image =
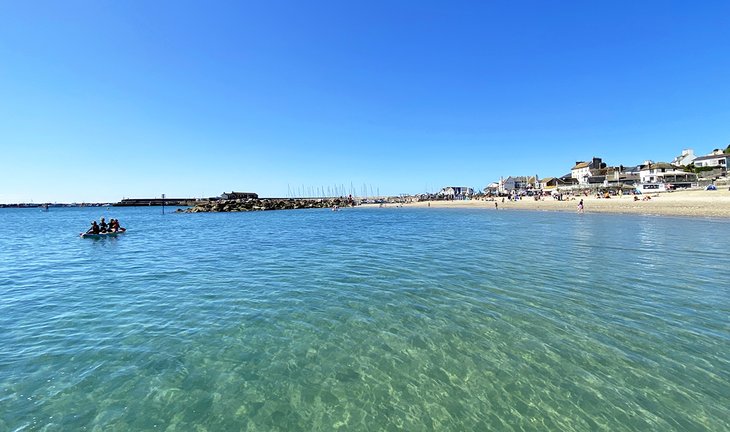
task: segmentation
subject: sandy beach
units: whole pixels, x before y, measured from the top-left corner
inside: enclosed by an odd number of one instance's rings
[[[709,191],[704,190],[678,191],[652,195],[650,200],[634,201],[634,196],[628,195],[606,199],[593,196],[583,196],[585,213],[613,213],[701,217],[730,218],[730,192],[726,187],[721,190]],[[500,198],[495,201],[471,200],[465,201],[441,201],[419,202],[405,204],[406,207],[426,207],[437,208],[482,208],[494,210],[496,201],[499,210],[527,210],[550,211],[565,211],[576,212],[580,198],[572,199],[565,201],[558,201],[549,197],[536,202],[531,196],[515,202]]]

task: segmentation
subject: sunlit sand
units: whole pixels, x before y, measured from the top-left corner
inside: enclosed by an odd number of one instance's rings
[[[578,203],[581,197],[584,201],[585,213],[623,213],[680,216],[709,217],[730,217],[730,191],[724,188],[722,190],[708,191],[704,190],[680,191],[648,195],[651,199],[643,201],[643,196],[639,195],[639,201],[635,201],[633,195],[600,199],[593,196],[581,196],[563,201],[559,201],[549,197],[543,200],[535,201],[533,197],[527,197],[515,202],[500,198],[490,201],[479,200],[418,202],[405,204],[406,207],[421,207],[442,208],[446,207],[461,208],[483,208],[495,211],[495,202],[498,210],[514,209],[556,211],[568,211],[577,212]]]

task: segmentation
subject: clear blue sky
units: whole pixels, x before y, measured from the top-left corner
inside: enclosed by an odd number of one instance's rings
[[[175,1],[7,1],[0,4],[0,202],[117,201],[123,197],[180,196],[213,196],[227,190],[255,191],[264,196],[286,196],[290,189],[352,184],[359,194],[364,183],[385,194],[419,193],[449,185],[483,187],[501,176],[538,174],[542,177],[566,174],[575,161],[600,156],[609,164],[636,164],[648,159],[667,162],[688,146],[701,154],[730,143],[730,1],[586,1],[564,2],[528,1],[238,1]]]

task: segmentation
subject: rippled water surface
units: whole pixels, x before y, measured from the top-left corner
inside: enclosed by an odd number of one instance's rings
[[[310,431],[351,430],[730,431],[730,225],[727,221],[633,216],[469,210],[370,208],[218,214],[160,214],[160,208],[86,209],[0,209],[0,431],[139,430],[198,431]],[[101,215],[120,218],[130,231],[116,239],[82,240],[76,234]]]

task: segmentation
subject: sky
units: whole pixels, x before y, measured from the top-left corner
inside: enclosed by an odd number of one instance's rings
[[[317,1],[70,1],[0,1],[0,202],[114,202],[127,197],[209,197],[233,190],[273,197],[316,193],[337,187],[361,196],[364,189],[389,195],[435,192],[446,185],[482,188],[504,175],[558,176],[567,173],[576,161],[600,157],[610,165],[635,165],[645,160],[670,161],[686,147],[701,155],[730,144],[730,1],[640,1]]]

